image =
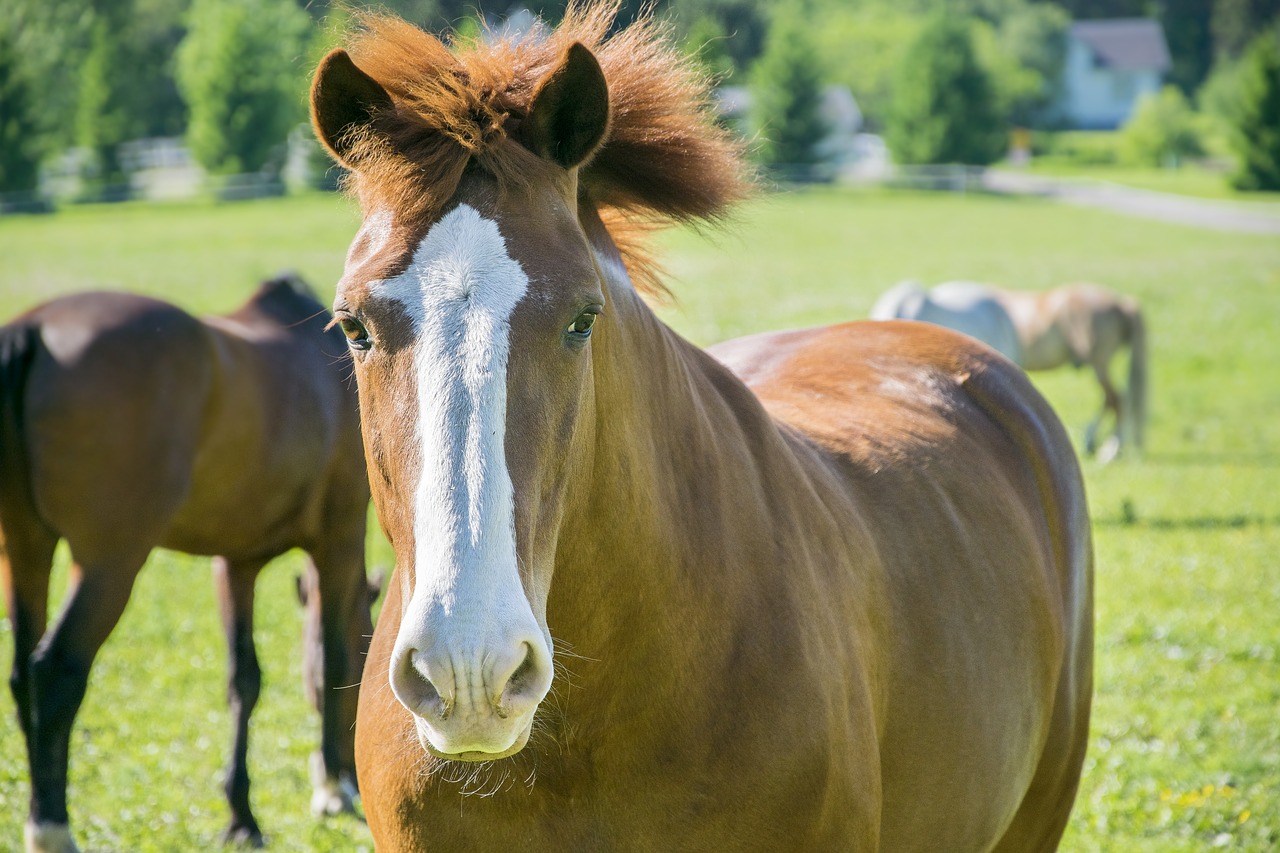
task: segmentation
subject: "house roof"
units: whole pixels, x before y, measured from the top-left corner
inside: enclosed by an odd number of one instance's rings
[[[1076,22],[1070,28],[1070,35],[1088,47],[1100,64],[1120,70],[1154,69],[1160,71],[1168,70],[1171,64],[1170,56],[1162,28],[1156,20],[1135,18],[1127,19],[1093,20]]]

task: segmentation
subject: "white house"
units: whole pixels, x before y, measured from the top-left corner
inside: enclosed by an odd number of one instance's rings
[[[1160,23],[1149,18],[1079,21],[1069,28],[1061,91],[1056,110],[1071,126],[1083,129],[1112,129],[1124,124],[1141,95],[1157,92],[1170,65],[1170,54]]]

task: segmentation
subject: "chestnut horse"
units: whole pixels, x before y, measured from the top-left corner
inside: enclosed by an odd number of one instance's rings
[[[312,807],[328,812],[352,806],[356,691],[335,689],[357,684],[372,627],[363,562],[369,490],[359,434],[358,409],[340,334],[325,329],[329,314],[296,278],[270,280],[237,313],[199,320],[164,302],[122,293],[88,293],[59,298],[22,315],[0,330],[0,558],[15,646],[11,686],[28,749],[32,788],[26,843],[27,851],[74,851],[66,803],[69,739],[95,654],[117,623],[148,552],[158,546],[215,557],[213,567],[230,658],[229,691],[235,733],[225,786],[232,813],[227,838],[259,844],[262,836],[249,806],[248,722],[261,685],[253,638],[254,584],[261,567],[295,546],[309,553],[316,594],[308,601],[308,635],[322,646],[323,674],[321,776]],[[70,587],[58,622],[46,632],[48,589],[52,556],[59,537],[67,540],[73,560]]]
[[[903,282],[883,294],[872,309],[871,319],[911,319],[933,323],[964,332],[990,345],[1027,370],[1049,370],[1068,364],[1077,368],[1089,365],[1103,390],[1102,408],[1085,430],[1085,450],[1106,462],[1128,448],[1142,449],[1146,414],[1146,360],[1145,325],[1138,301],[1092,284],[1067,285],[1042,292],[1007,290],[976,282],[954,281],[940,284],[926,291],[915,282]],[[1110,362],[1125,345],[1130,351],[1128,378],[1122,394],[1110,376]],[[1099,445],[1098,432],[1110,414],[1113,432]]]
[[[515,40],[447,46],[404,22],[375,16],[318,67],[311,95],[317,134],[350,172],[364,215],[339,284],[334,313],[353,351],[374,501],[398,560],[365,668],[355,740],[363,804],[379,850],[1047,850],[1056,847],[1072,807],[1086,746],[1092,675],[1092,545],[1080,472],[1063,427],[1020,369],[964,336],[920,323],[855,323],[746,339],[704,353],[661,324],[638,291],[654,281],[636,238],[652,222],[714,219],[748,191],[737,148],[711,121],[702,80],[646,20],[607,37],[615,6],[571,7],[563,25]]]

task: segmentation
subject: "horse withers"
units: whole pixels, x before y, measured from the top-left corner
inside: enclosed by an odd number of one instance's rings
[[[312,87],[313,118],[320,138],[351,172],[365,219],[351,245],[334,308],[354,357],[374,502],[397,556],[361,690],[356,749],[364,809],[379,850],[1053,850],[1072,809],[1085,752],[1092,685],[1092,548],[1081,473],[1064,429],[1020,369],[971,339],[924,323],[856,323],[750,338],[703,352],[661,324],[639,292],[656,286],[638,238],[655,222],[715,219],[750,191],[737,145],[715,125],[701,75],[644,20],[609,37],[615,5],[572,8],[558,29],[453,49],[400,20],[366,16],[348,47],[324,58]]]
[[[929,322],[960,331],[986,343],[1027,370],[1047,370],[1066,365],[1091,368],[1104,394],[1101,409],[1085,430],[1085,450],[1105,463],[1128,449],[1142,450],[1146,416],[1147,359],[1144,319],[1138,301],[1093,284],[1069,284],[1042,292],[1008,290],[977,282],[949,281],[927,290],[912,280],[896,285],[878,299],[871,313],[871,319],[907,319]],[[1126,345],[1129,349],[1128,377],[1122,394],[1110,376],[1110,363]],[[1110,416],[1111,435],[1100,441],[1099,433]]]
[[[261,685],[253,638],[254,585],[259,570],[274,557],[296,546],[309,554],[308,636],[320,647],[310,653],[323,660],[321,776],[317,794],[325,809],[349,808],[354,776],[355,689],[360,673],[372,628],[363,558],[369,493],[355,400],[342,335],[326,328],[330,315],[294,275],[264,283],[252,299],[233,314],[200,320],[167,303],[124,293],[87,293],[60,298],[31,310],[0,330],[0,561],[16,647],[11,687],[28,750],[32,790],[25,842],[28,851],[74,851],[66,800],[70,734],[94,657],[125,608],[137,573],[155,546],[215,557],[213,567],[230,659],[229,690],[235,732],[225,786],[232,813],[227,838],[260,844],[261,833],[249,805],[248,722]],[[54,546],[65,538],[73,561],[69,588],[59,619],[46,631],[48,587]]]

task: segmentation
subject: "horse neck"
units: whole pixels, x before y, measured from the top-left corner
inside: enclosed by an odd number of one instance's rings
[[[596,410],[592,474],[584,493],[571,502],[562,528],[548,617],[551,631],[574,652],[605,661],[598,684],[573,694],[590,702],[640,689],[653,699],[687,689],[701,667],[723,667],[744,615],[764,595],[750,568],[761,555],[745,553],[756,534],[767,529],[758,459],[777,459],[782,440],[750,391],[727,370],[662,324],[626,281],[615,275],[608,284],[609,324],[592,344]]]

